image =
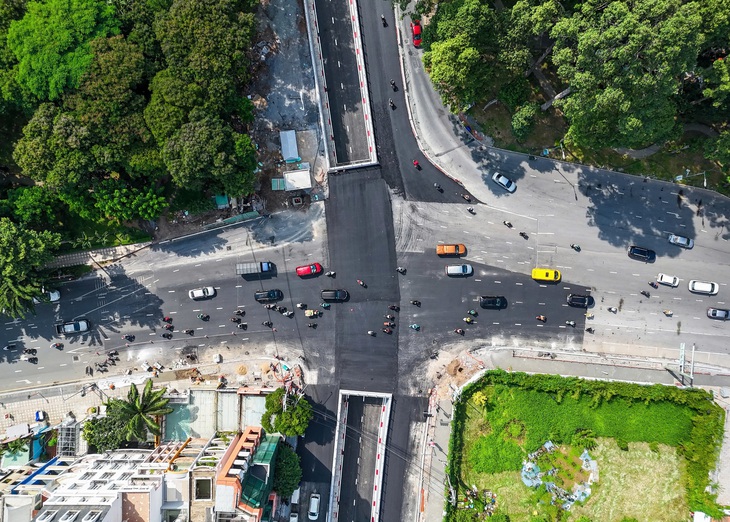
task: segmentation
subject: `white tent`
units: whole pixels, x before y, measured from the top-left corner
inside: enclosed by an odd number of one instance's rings
[[[309,169],[296,170],[288,171],[284,173],[285,185],[285,190],[288,191],[308,189],[312,187],[312,184]]]
[[[298,149],[296,139],[296,131],[292,130],[285,131],[280,131],[281,151],[284,161],[288,163],[293,163],[301,161],[298,153]]]

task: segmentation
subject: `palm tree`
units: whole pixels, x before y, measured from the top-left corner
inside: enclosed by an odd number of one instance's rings
[[[136,385],[132,383],[126,400],[118,399],[112,399],[106,404],[111,415],[117,415],[125,421],[125,432],[124,436],[127,441],[146,441],[148,431],[155,435],[160,435],[160,425],[156,422],[155,417],[170,414],[173,410],[167,406],[169,399],[163,398],[167,388],[162,388],[156,391],[152,390],[153,382],[148,378],[141,396]]]

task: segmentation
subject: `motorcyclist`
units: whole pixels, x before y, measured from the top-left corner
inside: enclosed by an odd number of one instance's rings
[[[261,323],[261,324],[267,327],[272,327],[273,325],[274,324],[270,321],[268,320]]]
[[[368,335],[374,336],[377,334],[374,331],[370,330],[367,331]]]
[[[306,325],[310,328],[315,328],[317,327],[317,323],[309,323]]]
[[[394,103],[392,99],[393,98],[389,98],[389,104],[391,108],[393,108],[395,104]]]
[[[396,268],[396,271],[402,274],[405,274],[406,270],[404,267],[400,267],[400,266]]]
[[[236,325],[239,329],[243,329],[246,330],[247,328],[247,323],[243,322]]]
[[[511,222],[505,220],[504,222],[503,220],[503,224],[509,228],[512,228],[513,224],[512,226]]]
[[[395,87],[395,83],[394,79],[391,79],[390,81],[390,85],[393,87]]]
[[[454,328],[454,332],[460,335],[464,335],[465,331],[463,329],[459,328],[455,329]]]
[[[467,211],[471,213],[474,213],[474,208],[470,206],[471,207],[467,207]]]
[[[566,321],[565,324],[572,327],[575,327],[576,324],[575,321],[569,320],[571,321]]]
[[[439,183],[434,183],[433,185],[435,189],[440,191],[442,188]]]
[[[528,237],[528,235],[524,232],[520,232],[519,235],[524,238],[527,239]]]
[[[357,283],[361,286],[364,287],[365,285],[364,281],[359,279],[357,279]]]
[[[299,309],[304,309],[306,308],[306,304],[302,303],[297,303],[296,306]]]
[[[391,310],[398,312],[399,311],[399,307],[396,305],[390,305],[388,308]]]
[[[420,325],[419,325],[415,323],[408,326],[411,327],[409,328],[416,330],[420,330]]]
[[[416,306],[419,307],[421,306],[421,302],[418,300],[411,300],[410,302],[411,304]]]
[[[419,166],[420,166],[418,161],[414,159],[413,162],[414,167],[419,168]]]
[[[235,310],[234,314],[238,316],[244,316],[246,311],[238,309],[236,310]]]
[[[467,317],[463,318],[463,321],[467,323],[467,324],[471,324],[475,321],[470,317]]]

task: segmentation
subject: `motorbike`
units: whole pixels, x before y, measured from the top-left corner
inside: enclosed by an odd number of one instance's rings
[[[581,250],[581,249],[580,245],[576,244],[571,244],[570,247],[577,252],[580,252]]]
[[[234,314],[238,316],[245,316],[246,311],[238,309],[234,311]]]
[[[461,195],[464,200],[468,202],[471,202],[471,196],[467,194],[463,194]]]
[[[35,355],[37,354],[37,350],[32,348],[25,348],[22,353],[25,354],[31,355]]]
[[[307,305],[303,303],[297,303],[296,306],[299,309],[306,309],[307,307]]]
[[[391,88],[392,86],[393,91],[397,91],[397,87],[395,82],[392,78],[390,81]]]
[[[588,312],[584,314],[587,319],[593,319],[595,314]]]
[[[395,318],[395,316],[391,314],[386,314],[388,315],[384,315],[385,318],[390,320],[394,320]]]
[[[641,291],[640,293],[647,298],[650,298],[650,293],[647,291]]]
[[[519,235],[525,239],[529,239],[529,238],[528,234],[524,232],[520,232]]]
[[[325,271],[325,276],[329,277],[333,277],[333,279],[336,275],[336,272],[334,271],[327,271],[326,273]]]
[[[505,220],[504,222],[503,220],[503,224],[509,228],[513,228],[513,224],[512,226],[511,222]]]
[[[210,319],[210,315],[201,313],[197,315],[198,318],[204,321],[208,321]]]
[[[242,322],[238,324],[237,323],[237,328],[245,330],[247,330],[247,323],[243,322]]]
[[[565,321],[565,324],[572,327],[575,327],[576,325],[575,321],[571,321],[573,320],[569,321]]]
[[[230,321],[234,323],[240,323],[241,319],[238,317],[234,316],[230,318]]]
[[[192,329],[187,329],[182,332],[188,335],[192,335],[194,334],[194,330]]]
[[[330,309],[330,306],[332,306],[328,303],[322,302],[324,303],[320,303],[320,307],[326,310]]]
[[[608,311],[612,313],[617,313],[618,311],[619,310],[615,307],[608,307]]]
[[[163,319],[164,322],[168,323],[172,323],[173,321],[173,319],[169,316],[165,316]]]
[[[538,315],[537,317],[536,315],[536,320],[540,321],[544,323],[546,322],[546,316],[542,315]]]
[[[473,324],[474,322],[474,320],[470,317],[464,317],[463,320],[465,322],[468,324]]]
[[[476,316],[479,314],[473,309],[472,309],[468,311],[468,313],[469,315],[477,317]]]
[[[586,332],[593,334],[595,332],[594,328],[590,327],[588,328],[586,328]]]
[[[365,282],[359,279],[357,279],[357,282],[360,286],[365,287],[366,287],[366,286]]]
[[[384,15],[381,15],[381,20],[383,27],[387,27],[387,23],[386,19]]]
[[[276,311],[283,314],[284,313],[287,311],[287,307],[277,305],[275,308]]]
[[[38,358],[34,356],[30,356],[32,357],[27,357],[25,360],[30,363],[33,364],[37,364],[38,362]]]
[[[174,326],[173,325],[168,323],[164,325],[164,328],[169,331],[172,330],[174,330]]]
[[[387,327],[386,327],[382,329],[383,332],[387,334],[392,334],[392,329]]]
[[[276,309],[277,305],[273,304],[264,304],[263,306],[264,308],[269,310]]]
[[[417,160],[413,160],[413,165],[416,169],[420,171],[421,169],[421,167],[418,161]]]
[[[116,356],[120,353],[116,350],[111,350],[113,351],[108,352],[108,354],[114,356]]]
[[[413,329],[414,330],[419,331],[421,326],[415,323],[410,325],[409,324],[409,328]]]
[[[405,275],[406,273],[406,268],[402,267],[397,267],[396,270],[399,273]]]
[[[443,188],[438,183],[434,183],[434,188],[439,192],[443,192]]]
[[[293,311],[286,311],[285,313],[284,311],[282,315],[286,317],[291,317],[295,314],[294,313]]]
[[[161,337],[162,337],[169,340],[170,339],[172,338],[172,334],[168,332],[166,332],[161,334],[160,333]]]
[[[389,99],[389,105],[391,109],[395,109],[395,105],[392,99]]]
[[[466,210],[470,213],[473,214],[475,214],[475,212],[474,208],[470,206],[469,208],[468,206]]]
[[[369,330],[367,331],[368,335],[373,336],[377,335],[376,334],[376,332],[371,330]]]
[[[415,306],[419,307],[421,306],[421,302],[418,300],[411,300],[410,303],[411,304]]]
[[[128,342],[132,342],[135,340],[135,336],[130,334],[127,334],[122,336],[122,339],[128,341]]]
[[[317,323],[309,323],[306,325],[310,328],[315,328],[316,330],[317,326]]]
[[[387,321],[383,323],[383,326],[388,327],[395,327],[395,322],[389,321]]]
[[[395,305],[390,305],[388,308],[393,311],[399,312],[400,308],[399,306]]]
[[[59,349],[63,348],[63,343],[52,343],[50,347],[52,348]]]
[[[671,317],[673,314],[674,313],[670,310],[663,310],[664,315],[668,317]]]
[[[465,331],[463,329],[459,328],[455,329],[454,328],[454,332],[460,335],[464,335]]]
[[[654,281],[651,281],[648,283],[652,288],[657,289],[658,289],[658,283]]]
[[[273,326],[273,324],[272,322],[267,320],[267,321],[262,322],[261,324],[269,328]]]

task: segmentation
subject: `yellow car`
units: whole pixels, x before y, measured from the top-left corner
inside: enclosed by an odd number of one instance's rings
[[[561,278],[561,274],[559,270],[557,270],[546,268],[534,268],[532,271],[532,278],[537,281],[558,282]]]

